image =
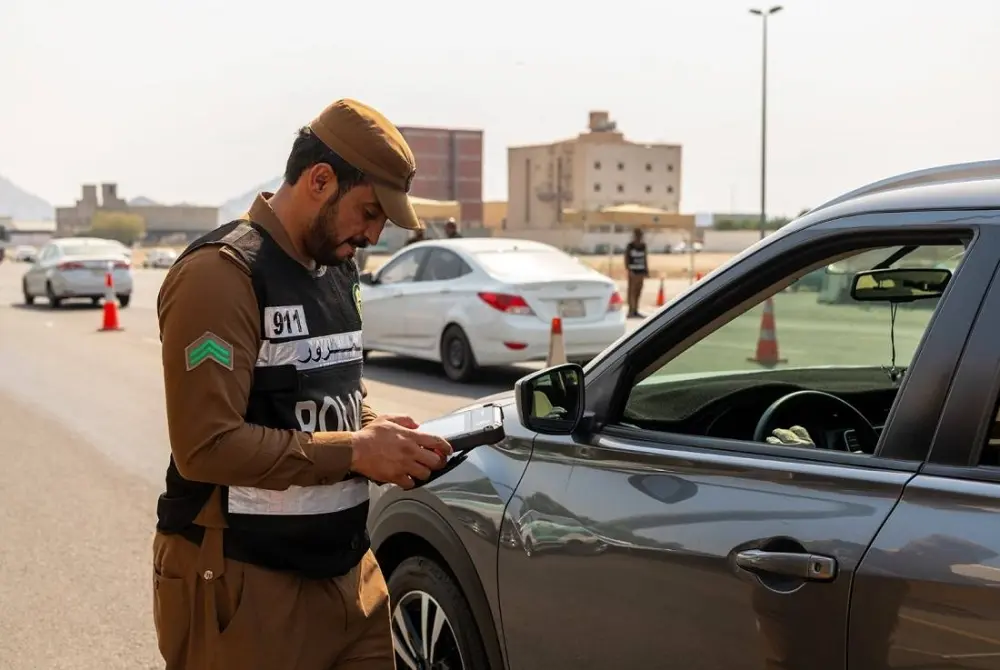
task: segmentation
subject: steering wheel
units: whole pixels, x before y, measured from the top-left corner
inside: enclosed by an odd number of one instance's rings
[[[780,421],[785,415],[794,414],[788,409],[800,405],[809,405],[808,414],[816,414],[816,407],[821,407],[833,414],[838,413],[842,414],[844,419],[856,432],[860,448],[867,453],[873,453],[878,440],[878,437],[872,425],[863,414],[853,406],[839,397],[819,391],[803,390],[784,395],[772,403],[763,413],[756,426],[753,437],[753,441],[766,442],[766,438],[777,428],[786,427],[786,422]],[[826,441],[825,434],[816,435],[810,432],[817,447],[830,448]],[[841,449],[848,452],[849,447],[845,444]]]

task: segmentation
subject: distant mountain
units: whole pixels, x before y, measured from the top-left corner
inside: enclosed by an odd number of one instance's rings
[[[54,219],[54,209],[52,205],[41,198],[22,189],[0,175],[0,217],[10,217],[16,221],[41,221]]]
[[[244,214],[249,208],[257,194],[262,191],[274,192],[282,182],[283,176],[278,176],[242,194],[224,202],[219,207],[219,221],[220,225],[238,218]]]
[[[156,206],[160,204],[156,202],[151,199],[144,196],[139,196],[128,200],[128,205],[133,206]]]

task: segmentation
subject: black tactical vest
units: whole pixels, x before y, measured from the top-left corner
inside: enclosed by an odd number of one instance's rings
[[[629,243],[626,248],[627,262],[627,267],[630,272],[635,272],[644,273],[648,271],[647,262],[647,248],[645,244],[641,244]]]
[[[260,310],[262,340],[256,363],[245,420],[264,427],[310,432],[359,430],[361,420],[362,338],[357,265],[351,262],[310,272],[286,253],[260,225],[236,220],[192,242],[180,258],[205,245],[224,245],[236,253],[250,269],[253,287]],[[368,481],[363,478],[350,478],[333,484],[276,491],[242,487],[222,487],[222,498],[228,527],[224,533],[224,550],[227,557],[277,570],[295,571],[305,576],[324,578],[343,575],[358,563],[370,545],[366,527],[368,511]],[[186,480],[180,475],[171,456],[166,478],[166,490],[158,502],[158,529],[200,542],[204,530],[192,523],[216,486]]]

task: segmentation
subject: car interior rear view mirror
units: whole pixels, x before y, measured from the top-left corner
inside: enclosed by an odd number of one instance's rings
[[[851,285],[851,296],[853,300],[861,302],[877,302],[902,303],[941,297],[953,274],[948,269],[930,268],[893,268],[862,271],[855,274]]]
[[[579,364],[565,363],[526,376],[515,382],[515,397],[521,423],[530,430],[544,434],[570,434],[575,431],[582,418],[585,405],[583,368]]]

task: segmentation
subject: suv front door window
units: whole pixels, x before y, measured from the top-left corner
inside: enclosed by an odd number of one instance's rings
[[[898,305],[853,301],[848,293],[854,272],[876,268],[957,267],[964,249],[961,243],[907,247],[893,246],[860,252],[826,266],[816,291],[785,291],[770,295],[701,339],[670,360],[654,368],[631,389],[624,411],[624,423],[655,430],[737,440],[760,441],[754,434],[769,406],[793,392],[810,391],[831,394],[857,409],[878,434],[885,423],[896,394],[938,304],[936,298]],[[816,446],[837,450],[873,452],[876,445],[859,432],[859,419],[849,410],[816,394],[788,400],[762,437],[794,446],[809,446],[801,431],[790,434],[784,430],[799,425]]]

